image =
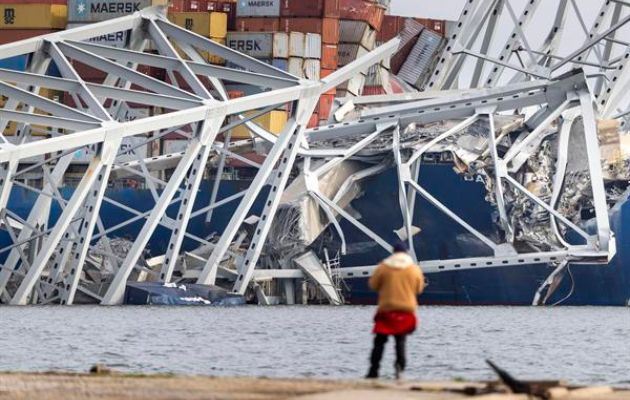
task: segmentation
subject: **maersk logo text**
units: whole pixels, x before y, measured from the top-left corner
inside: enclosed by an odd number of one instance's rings
[[[243,6],[254,7],[270,7],[274,6],[274,2],[269,0],[251,0],[249,1],[243,1],[242,4]]]
[[[96,2],[91,4],[90,9],[91,13],[133,13],[139,11],[141,6],[140,2]]]
[[[236,50],[243,51],[262,51],[261,46],[254,40],[229,40],[229,47]]]

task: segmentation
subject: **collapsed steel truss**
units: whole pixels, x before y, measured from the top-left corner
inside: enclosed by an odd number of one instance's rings
[[[27,72],[0,70],[0,94],[8,99],[0,112],[0,132],[11,122],[18,123],[14,137],[0,136],[0,224],[13,243],[0,250],[0,300],[12,304],[45,303],[73,304],[77,292],[102,304],[120,304],[127,282],[149,272],[160,282],[170,283],[181,259],[183,241],[191,240],[208,249],[208,257],[194,256],[199,263],[197,283],[214,284],[218,277],[232,282],[232,291],[242,294],[259,280],[278,279],[288,284],[314,271],[288,262],[275,268],[256,269],[289,183],[302,182],[308,197],[316,204],[345,243],[337,218],[344,218],[385,249],[392,250],[389,244],[343,208],[340,199],[351,183],[380,171],[376,166],[353,174],[333,195],[325,194],[322,177],[368,149],[377,138],[392,137],[384,151],[397,168],[400,206],[407,238],[412,243],[415,196],[419,195],[445,213],[492,250],[494,257],[459,260],[421,260],[426,272],[570,261],[603,261],[614,255],[614,238],[610,230],[598,148],[596,116],[624,118],[628,55],[614,57],[609,43],[621,44],[613,35],[630,17],[621,17],[622,2],[605,2],[606,13],[613,13],[610,29],[602,30],[602,20],[591,31],[592,39],[566,57],[554,56],[568,1],[563,1],[542,56],[530,49],[522,30],[533,9],[518,20],[508,0],[470,0],[437,65],[425,92],[357,99],[356,103],[379,102],[379,106],[364,110],[360,118],[309,130],[306,126],[320,95],[390,56],[399,46],[396,39],[319,81],[303,80],[169,23],[159,8],[150,8],[134,15],[1,46],[0,58],[31,54]],[[488,151],[492,161],[494,195],[505,240],[498,242],[481,234],[417,183],[422,155],[480,120],[488,123]],[[590,234],[523,186],[515,176],[547,130],[557,128],[568,141],[574,123],[583,125],[597,229]],[[548,252],[518,252],[513,245],[513,229],[506,215],[503,191],[508,187],[518,191],[550,214],[553,222],[584,238],[584,245],[566,245]],[[135,204],[121,204],[107,197],[109,179],[125,174],[140,177],[152,192],[155,204],[147,211]],[[142,145],[153,143],[173,131],[189,137],[185,151],[129,161],[121,144],[128,137],[138,137]],[[226,157],[234,157],[259,168],[248,189],[223,199],[217,196]],[[519,113],[529,109],[526,124],[529,130],[500,157],[494,118],[501,113]],[[216,241],[190,234],[190,219],[204,214],[209,221],[227,204],[239,202],[228,224]],[[402,149],[400,135],[412,124],[428,124],[446,119],[460,122],[419,147]],[[234,148],[252,144],[230,140],[229,130],[239,125],[247,126],[256,139],[270,148],[262,165],[243,158]],[[497,7],[505,7],[518,25],[498,59],[489,55]],[[69,199],[58,191],[76,150],[92,147],[94,155]],[[593,85],[580,71],[554,76],[565,65],[590,66],[583,53],[598,53],[603,44],[605,56],[596,67],[605,72],[593,78],[601,93],[594,106]],[[274,135],[252,122],[254,117],[286,104],[291,113],[282,133]],[[116,229],[141,220],[142,228],[123,258],[115,254],[108,244]],[[113,271],[112,280],[101,286],[83,270],[89,254],[100,254]],[[7,205],[14,186],[37,192],[37,200],[27,216],[20,216]],[[172,232],[164,255],[148,263],[142,259],[144,249],[156,230],[166,228]],[[485,70],[490,74],[483,89],[454,90],[465,56],[479,59],[469,88],[477,88]],[[219,158],[212,194],[201,209],[195,207],[200,186],[211,159]],[[127,48],[115,48],[89,43],[91,37],[127,30],[131,31]],[[134,216],[108,229],[100,212],[105,201]],[[124,115],[132,102],[161,108],[160,114],[125,122]],[[229,100],[224,82],[237,82],[259,88],[258,93]],[[107,74],[103,84],[86,83],[76,65],[77,61]],[[60,90],[74,99],[74,109],[38,95],[41,88]],[[166,69],[168,79],[166,83],[138,72],[139,65]],[[339,269],[337,273],[346,278],[369,276],[372,266]],[[205,63],[200,52],[208,52],[227,59],[228,68]],[[535,63],[516,67],[508,61],[525,50]],[[347,146],[324,147],[315,144],[331,138],[347,138]],[[40,188],[29,184],[23,177],[37,171],[44,179]],[[517,71],[504,86],[496,86],[505,67]],[[38,124],[53,128],[44,140],[35,140]],[[242,252],[242,226],[246,222],[253,225]],[[52,62],[61,70],[62,79],[45,75]],[[251,221],[255,201],[263,196],[263,210]],[[340,302],[337,292],[322,286],[331,302]],[[156,172],[175,168],[167,182]],[[555,175],[559,192],[564,178],[561,167]],[[61,208],[58,218],[51,218],[52,208]],[[472,50],[481,37],[482,52]],[[175,207],[175,218],[166,211]]]

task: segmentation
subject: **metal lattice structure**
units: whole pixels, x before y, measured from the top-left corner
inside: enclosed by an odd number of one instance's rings
[[[435,69],[425,92],[357,99],[356,104],[378,103],[359,112],[361,116],[313,129],[305,129],[320,95],[395,53],[399,40],[393,40],[320,81],[303,80],[169,23],[159,8],[150,8],[134,15],[1,46],[2,58],[30,54],[27,72],[0,70],[0,94],[7,99],[0,113],[0,132],[12,121],[17,124],[15,137],[0,136],[0,223],[13,243],[0,251],[0,299],[9,304],[46,303],[74,304],[77,293],[101,304],[121,304],[127,282],[150,277],[165,284],[174,281],[173,273],[188,259],[198,263],[194,277],[199,284],[216,284],[218,278],[230,282],[230,290],[243,295],[252,285],[266,302],[259,283],[276,278],[285,284],[289,298],[294,279],[313,278],[333,304],[342,300],[331,284],[334,274],[347,278],[368,276],[374,266],[328,269],[308,251],[309,238],[291,249],[276,266],[260,262],[264,248],[305,218],[303,214],[284,226],[280,220],[291,216],[278,208],[291,194],[287,187],[301,187],[301,201],[325,217],[322,226],[333,226],[345,249],[345,238],[337,220],[344,218],[385,250],[392,246],[343,208],[352,184],[393,165],[397,169],[400,208],[407,237],[412,245],[414,204],[419,194],[493,251],[493,257],[447,260],[421,260],[426,272],[498,267],[509,265],[607,260],[615,253],[614,236],[609,227],[597,137],[597,116],[623,118],[627,57],[613,56],[608,43],[620,44],[613,34],[630,19],[622,16],[623,2],[605,2],[606,13],[613,13],[611,28],[604,29],[601,23],[591,30],[592,39],[566,57],[555,56],[558,30],[550,36],[542,55],[529,49],[522,30],[534,8],[517,17],[507,0],[470,0]],[[422,155],[479,123],[488,131],[483,152],[504,238],[490,238],[476,230],[417,183]],[[551,129],[562,136],[564,164],[571,139],[578,135],[585,143],[596,229],[588,232],[557,208],[565,177],[562,160],[555,172],[552,202],[526,189],[520,172]],[[551,251],[520,251],[513,246],[517,231],[506,210],[507,192],[516,193],[548,214],[557,243]],[[226,157],[236,158],[258,169],[247,189],[223,199],[217,198]],[[173,131],[189,137],[185,151],[129,160],[130,148],[120,148],[125,138],[136,137],[138,145],[150,145]],[[154,204],[122,204],[108,197],[109,182],[119,176],[138,176],[152,193]],[[518,25],[498,59],[488,54],[497,7],[505,7]],[[227,205],[235,205],[225,229],[212,239],[191,234],[191,220],[202,215],[210,222]],[[600,93],[594,105],[593,84],[581,70],[555,75],[564,65],[586,66],[585,53],[599,53],[598,46],[604,46],[606,58],[597,67],[610,73],[593,78]],[[230,130],[243,124],[255,135],[254,144],[269,148],[261,165],[237,154],[239,146],[252,146],[252,141],[230,141]],[[59,189],[77,151],[91,148],[91,159],[72,193],[64,196]],[[251,121],[277,107],[286,107],[291,111],[283,132],[276,136]],[[334,188],[326,182],[331,173],[368,154],[377,154],[382,162],[352,171]],[[456,123],[427,140],[408,145],[409,128],[448,120]],[[123,255],[111,249],[117,228],[141,222],[141,229]],[[25,216],[7,206],[16,186],[34,192],[38,199]],[[163,255],[145,261],[144,249],[158,228],[171,231]],[[506,139],[509,131],[497,126],[501,115],[524,113],[524,129],[516,141]],[[89,43],[90,37],[130,30],[127,48],[115,48]],[[465,57],[479,59],[470,88],[456,90],[456,82]],[[237,82],[258,88],[256,94],[234,99],[227,98],[225,82]],[[126,122],[125,116],[133,103],[160,108],[160,113]],[[104,203],[118,208],[130,216],[109,228],[101,213]],[[212,161],[217,169],[210,198],[198,199],[199,188]],[[41,88],[63,91],[77,106],[69,107],[38,95]],[[77,63],[105,73],[103,84],[86,82]],[[139,72],[139,65],[165,69],[167,78],[164,82]],[[536,63],[516,68],[507,62],[524,50]],[[227,68],[204,63],[201,51],[226,58]],[[182,254],[183,241],[193,241],[206,252]],[[583,245],[569,245],[564,239],[568,230],[583,238]],[[496,85],[505,67],[517,71],[506,84]],[[38,125],[53,127],[44,140],[35,140]],[[562,1],[555,23],[561,25],[569,1]],[[24,177],[35,172],[43,178],[38,188]],[[52,62],[60,69],[62,78],[45,75]],[[483,73],[489,64],[495,65],[481,86]],[[481,39],[482,53],[471,50]],[[163,170],[173,170],[167,181]],[[106,269],[111,279],[101,279]]]

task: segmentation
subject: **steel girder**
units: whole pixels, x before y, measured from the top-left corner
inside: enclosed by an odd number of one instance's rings
[[[459,88],[492,87],[525,80],[555,78],[573,68],[583,68],[589,77],[591,89],[597,99],[599,116],[611,118],[628,112],[630,105],[628,93],[630,63],[628,38],[630,15],[630,4],[622,1],[593,1],[561,0],[550,2],[535,0],[524,2],[512,0],[474,0],[466,2],[459,19],[447,36],[447,41],[424,88],[431,91]],[[462,71],[463,65],[474,70],[472,75]]]
[[[9,303],[74,303],[77,293],[103,304],[120,304],[127,281],[148,279],[169,283],[186,254],[201,264],[193,277],[198,283],[213,284],[220,277],[231,282],[233,291],[243,294],[252,283],[268,279],[302,279],[305,275],[291,264],[256,270],[289,182],[304,181],[305,191],[335,228],[345,252],[345,237],[338,220],[344,218],[385,250],[392,246],[343,207],[342,199],[353,183],[387,169],[389,156],[397,170],[400,206],[407,238],[412,243],[415,196],[420,195],[490,248],[495,257],[454,260],[421,260],[426,272],[580,260],[603,261],[614,255],[614,241],[607,221],[606,206],[597,151],[595,119],[609,103],[594,108],[584,74],[553,75],[554,50],[559,46],[557,36],[551,35],[545,43],[546,57],[538,59],[528,45],[511,40],[506,57],[526,50],[535,64],[516,68],[524,76],[546,79],[516,79],[508,86],[496,86],[507,60],[500,62],[487,88],[376,97],[381,106],[370,108],[357,119],[308,130],[306,125],[320,95],[395,52],[398,40],[390,42],[320,81],[303,80],[169,23],[160,9],[150,8],[134,15],[1,46],[3,58],[30,53],[28,72],[0,70],[0,94],[8,99],[0,112],[0,127],[17,124],[16,136],[0,136],[0,218],[12,244],[0,250],[0,300]],[[506,240],[485,237],[416,182],[423,155],[482,119],[486,121],[494,191]],[[588,158],[598,233],[589,234],[559,212],[555,204],[545,202],[522,186],[516,175],[547,128],[579,114],[584,119],[584,139],[591,145]],[[522,39],[529,12],[519,19],[508,1],[470,1],[453,38],[459,47],[448,46],[433,75],[433,87],[455,87],[465,52],[461,47],[472,46],[482,30],[480,20],[488,24],[481,43],[484,54],[491,51],[500,12],[523,23],[514,33]],[[512,227],[504,209],[504,190],[516,190],[550,214],[559,240],[565,239],[559,229],[572,230],[585,239],[584,245],[565,245],[548,252],[518,253],[512,246]],[[502,139],[495,131],[494,117],[501,113],[513,113],[525,109],[543,109],[528,121],[532,131],[500,157],[496,147]],[[390,137],[391,143],[380,150],[381,163],[349,175],[336,194],[326,194],[322,179],[345,162],[363,157],[377,139]],[[241,192],[219,199],[218,192],[226,157],[240,159],[259,169],[250,185]],[[121,176],[135,177],[152,193],[154,205],[124,204],[108,197],[108,183]],[[461,122],[415,149],[402,148],[399,135],[412,124],[426,124],[447,119]],[[190,227],[195,217],[210,222],[225,205],[239,203],[217,241],[192,234]],[[172,132],[188,139],[184,151],[129,158],[133,148],[150,147]],[[287,104],[291,112],[282,133],[276,136],[252,122],[255,117]],[[73,193],[60,193],[63,177],[71,171],[73,154],[89,150],[88,162]],[[27,215],[20,215],[9,207],[10,192],[16,187],[29,189],[37,198]],[[129,249],[122,255],[111,250],[116,230],[140,222],[142,226]],[[145,246],[158,229],[170,229],[170,239],[162,255],[145,261]],[[123,30],[132,32],[125,49],[92,44],[89,38]],[[201,182],[214,157],[220,157],[211,195],[198,206]],[[262,165],[242,157],[237,151],[264,143],[270,148]],[[229,100],[224,83],[238,82],[254,88],[249,96]],[[74,100],[72,108],[38,95],[41,88],[58,90]],[[113,225],[103,220],[103,203],[117,208],[128,217]],[[239,125],[247,126],[256,140],[231,141],[230,130]],[[372,265],[331,272],[349,278],[369,276]],[[484,66],[494,61],[493,57],[477,57],[473,82],[484,82]],[[202,51],[224,57],[232,67],[211,66],[203,60]],[[164,70],[165,80],[156,79],[139,71],[139,66]],[[128,120],[138,103],[158,112]],[[206,256],[181,250],[184,240],[195,241]],[[332,138],[348,140],[332,149],[315,145]],[[32,134],[38,124],[52,127],[43,140]],[[263,197],[263,211],[251,221],[253,202]],[[86,68],[104,75],[102,82],[88,82]],[[59,67],[61,78],[44,74],[51,62]],[[554,23],[561,27],[568,7],[565,1]],[[43,175],[41,185],[28,183],[29,172]],[[568,60],[572,62],[595,45],[587,41],[582,52]],[[254,227],[249,235],[242,232],[246,223]],[[472,38],[465,46],[458,42],[457,37]],[[51,218],[53,208],[61,208],[61,214]],[[108,282],[101,281],[98,273],[112,277]],[[618,12],[615,28],[625,17]],[[624,61],[611,59],[610,64],[625,65]],[[120,146],[133,138],[132,148]],[[562,182],[565,176],[559,171],[557,181]],[[611,48],[603,53],[614,58]]]
[[[243,293],[248,285],[279,201],[299,153],[305,150],[305,128],[321,94],[369,66],[389,56],[397,47],[396,40],[319,82],[306,81],[176,26],[166,20],[163,8],[149,8],[130,16],[9,44],[2,47],[2,57],[26,55],[31,59],[27,72],[0,70],[0,94],[8,99],[0,114],[3,131],[9,122],[18,123],[18,136],[0,135],[0,161],[2,168],[0,207],[12,244],[0,250],[5,256],[0,272],[0,290],[3,300],[14,304],[61,302],[72,305],[77,289],[104,304],[121,303],[126,283],[133,271],[147,272],[140,261],[146,244],[159,225],[172,231],[158,279],[169,283],[185,237],[215,247],[199,281],[212,281],[217,268],[216,261],[233,252],[227,249],[263,186],[272,186],[249,251],[238,269],[240,278],[235,284],[235,290]],[[218,136],[239,125],[244,125],[272,146],[253,183],[244,193],[218,200],[215,189],[208,206],[201,210],[193,210],[208,161],[218,154],[243,158],[228,149],[229,141],[220,141]],[[104,258],[114,269],[113,279],[104,291],[92,290],[98,285],[82,270],[89,250],[94,250],[97,238],[108,248],[108,233],[137,221],[143,221],[143,226],[124,259],[106,251]],[[167,181],[160,179],[160,161],[140,157],[131,163],[120,143],[136,137],[135,147],[150,146],[169,130],[190,138],[185,150],[175,157],[174,170]],[[153,194],[155,203],[149,211],[141,212],[135,204],[121,204],[107,197],[109,174],[120,169],[142,181]],[[193,217],[216,209],[235,201],[241,202],[227,230],[216,244],[190,234],[186,228]],[[253,123],[249,110],[263,114],[285,104],[291,109],[289,121],[283,133],[276,137]],[[91,158],[78,185],[68,199],[57,189],[68,170],[73,153],[90,149]],[[18,216],[7,207],[13,186],[27,188],[37,195],[37,200],[27,216]],[[104,201],[133,215],[124,222],[106,229],[98,216]],[[90,38],[120,31],[132,31],[126,48],[116,48],[89,43]],[[223,85],[229,81],[251,85],[255,94],[230,100]],[[126,113],[137,105],[158,107],[162,113],[126,121]],[[40,95],[40,88],[62,91],[75,105],[70,107]],[[207,64],[199,52],[209,52],[225,58],[231,66],[223,67]],[[26,171],[43,173],[44,183],[41,189],[22,181]],[[163,69],[168,80],[163,81],[139,72],[138,66]],[[27,130],[37,124],[48,126],[47,138],[39,140]],[[61,78],[44,74],[52,62],[61,70]],[[90,81],[85,69],[104,75],[102,83]],[[50,226],[50,207],[61,206],[62,212]],[[166,209],[178,204],[175,218],[169,216]],[[225,124],[227,117],[237,118],[230,124]],[[21,226],[20,232],[13,232],[14,226]],[[149,46],[155,49],[150,53],[144,52]]]

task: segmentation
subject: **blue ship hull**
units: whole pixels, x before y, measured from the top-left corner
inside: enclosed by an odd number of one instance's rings
[[[547,265],[521,265],[515,266],[427,274],[428,285],[419,300],[423,304],[480,305],[531,305],[537,290],[554,269]],[[630,297],[630,203],[627,197],[610,212],[611,226],[616,235],[617,253],[609,264],[576,264],[570,266],[560,285],[548,300],[546,304],[583,305],[620,306],[629,305]],[[497,234],[492,218],[495,213],[494,208],[484,200],[485,190],[482,182],[468,181],[454,172],[451,164],[434,164],[422,166],[419,183],[476,229],[491,238]],[[491,255],[490,250],[481,242],[448,217],[419,196],[415,208],[414,225],[421,227],[422,231],[414,237],[414,246],[419,260],[450,259]],[[361,219],[370,229],[391,243],[399,240],[394,231],[404,225],[399,210],[395,171],[391,171],[372,178],[364,184],[366,194],[352,203],[352,207],[362,215],[373,217]],[[362,265],[372,265],[389,254],[379,246],[367,242],[368,238],[347,222],[342,222],[341,226],[349,243],[349,254],[341,257],[341,266]],[[355,304],[374,304],[377,296],[367,287],[367,279],[347,279],[346,300]],[[364,241],[364,247],[355,245]]]
[[[419,300],[424,304],[511,305],[530,305],[537,289],[552,271],[548,265],[521,265],[517,266],[427,274],[429,285]],[[630,298],[630,246],[623,243],[630,243],[630,201],[625,200],[611,212],[611,225],[616,234],[618,253],[609,265],[572,265],[559,287],[549,299],[548,305],[563,300],[561,304],[620,306],[627,305]],[[497,236],[496,226],[493,222],[494,208],[484,200],[485,192],[482,182],[468,181],[453,171],[451,164],[424,164],[421,169],[420,184],[472,226],[489,237]],[[414,224],[423,230],[413,238],[418,259],[448,259],[491,255],[490,250],[460,226],[423,199],[418,196],[415,209]],[[364,183],[364,195],[354,200],[351,205],[363,217],[361,221],[387,241],[392,242],[398,240],[394,232],[403,225],[399,210],[395,171],[391,170],[372,178]],[[348,244],[348,253],[341,257],[341,267],[373,265],[389,254],[347,221],[340,221]],[[239,201],[229,204],[216,211],[211,224],[205,224],[203,215],[193,219],[189,225],[189,232],[205,239],[210,233],[223,231]],[[154,203],[149,190],[127,189],[108,189],[108,198],[147,211]],[[346,281],[345,299],[353,304],[375,304],[375,294],[368,289],[366,279],[352,279]],[[37,197],[35,193],[15,187],[9,202],[9,208],[25,218]],[[101,216],[106,228],[117,225],[133,215],[104,201]],[[170,229],[158,228],[147,246],[148,256],[162,254],[170,239]],[[246,188],[249,181],[227,181],[222,184],[219,198],[225,198]],[[133,239],[142,227],[142,222],[135,222],[108,235]],[[210,196],[212,181],[205,181],[197,198],[196,209],[205,206]],[[7,233],[0,230],[0,249],[11,243]],[[264,193],[255,204],[252,214],[260,213]],[[197,244],[190,239],[184,242],[184,250],[193,250]],[[61,210],[57,206],[51,212],[51,223],[58,218]],[[69,198],[73,188],[63,188],[62,195]],[[177,207],[170,207],[168,214],[175,217]],[[7,257],[7,251],[0,255],[0,264]],[[340,243],[333,238],[332,243]]]

